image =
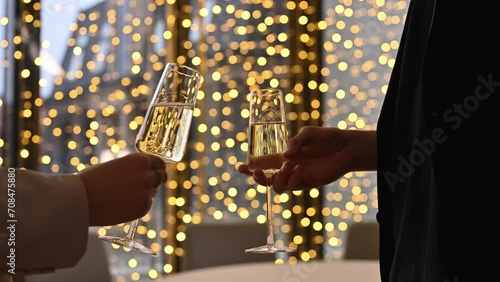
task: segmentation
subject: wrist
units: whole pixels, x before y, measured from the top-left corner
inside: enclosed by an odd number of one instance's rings
[[[371,171],[377,169],[377,144],[376,131],[358,130],[346,130],[345,133],[346,142],[347,146],[346,149],[351,157],[350,171]]]

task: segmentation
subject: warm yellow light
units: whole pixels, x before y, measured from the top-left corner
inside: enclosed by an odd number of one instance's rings
[[[131,277],[133,281],[138,281],[140,278],[140,274],[136,272],[135,272],[131,274]]]
[[[186,238],[186,233],[182,232],[178,232],[176,235],[176,239],[181,242],[185,240]]]
[[[137,266],[137,260],[133,259],[130,259],[128,262],[128,266],[132,268],[138,267]]]
[[[164,272],[167,273],[171,273],[173,270],[173,266],[170,264],[165,264],[163,268]]]
[[[150,269],[148,272],[148,274],[151,279],[155,279],[159,277],[157,276],[159,276],[157,271],[154,269]]]
[[[258,215],[256,220],[257,220],[258,223],[263,224],[265,223],[267,219],[266,218],[265,216],[261,214],[262,215]]]
[[[28,158],[30,154],[28,150],[24,149],[23,148],[20,152],[21,159],[22,158]]]
[[[28,78],[31,74],[30,70],[26,69],[25,69],[21,71],[21,77],[24,78]]]
[[[220,211],[215,211],[213,215],[214,219],[219,220],[221,220],[223,216],[223,213]]]
[[[310,220],[309,218],[302,218],[300,221],[301,226],[305,227],[309,226],[311,221]]]

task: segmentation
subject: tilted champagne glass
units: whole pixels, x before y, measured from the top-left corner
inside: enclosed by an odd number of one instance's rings
[[[155,155],[160,157],[167,163],[176,163],[182,160],[185,153],[194,109],[196,102],[196,97],[201,83],[202,77],[199,72],[189,67],[183,65],[172,63],[167,63],[161,77],[153,96],[143,122],[136,138],[135,147],[138,152]],[[138,225],[139,218],[131,223],[126,237],[104,236],[98,237],[105,241],[155,256],[157,253],[134,240]]]
[[[248,163],[250,170],[261,169],[268,179],[278,171],[281,165],[276,163],[273,164],[269,163],[264,164],[258,161],[258,157],[266,155],[276,154],[280,154],[286,149],[287,137],[287,133],[285,107],[282,91],[278,89],[268,88],[270,89],[256,90],[252,91],[250,95],[250,109],[248,138],[249,144],[248,159]],[[272,187],[269,183],[267,186],[267,201],[266,205],[267,221],[267,240],[265,245],[254,247],[244,251],[248,253],[266,253],[289,252],[294,252],[295,249],[284,246],[280,246],[275,244],[273,228]]]

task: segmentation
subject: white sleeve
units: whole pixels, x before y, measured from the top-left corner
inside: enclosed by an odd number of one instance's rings
[[[13,172],[4,167],[0,167],[0,244],[1,248],[0,265],[1,274],[8,273],[10,269],[27,274],[49,272],[59,268],[67,268],[76,265],[83,255],[86,249],[89,222],[88,203],[85,187],[79,176],[70,174],[62,175],[49,175],[33,171],[17,169]]]

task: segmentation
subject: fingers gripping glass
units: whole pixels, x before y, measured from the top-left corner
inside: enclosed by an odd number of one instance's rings
[[[163,72],[136,139],[136,150],[143,153],[155,155],[160,157],[167,163],[176,163],[182,160],[185,152],[194,109],[196,102],[196,96],[199,89],[202,77],[199,72],[186,66],[172,63],[167,63]],[[105,241],[138,251],[156,256],[156,252],[133,240],[134,239],[137,229],[139,219],[131,222],[127,236],[125,238],[110,236],[100,236],[99,238]]]
[[[285,150],[287,141],[287,135],[285,110],[285,106],[282,92],[277,89],[266,89],[262,90],[256,90],[251,93],[250,100],[250,110],[248,140],[249,144],[248,161],[250,170],[261,169],[268,179],[279,170],[280,165],[273,162],[259,162],[258,157],[273,154],[280,154]],[[267,185],[267,201],[266,205],[267,221],[267,244],[245,250],[248,253],[266,253],[289,252],[294,252],[295,249],[284,246],[275,245],[273,226],[272,191],[272,185]]]

